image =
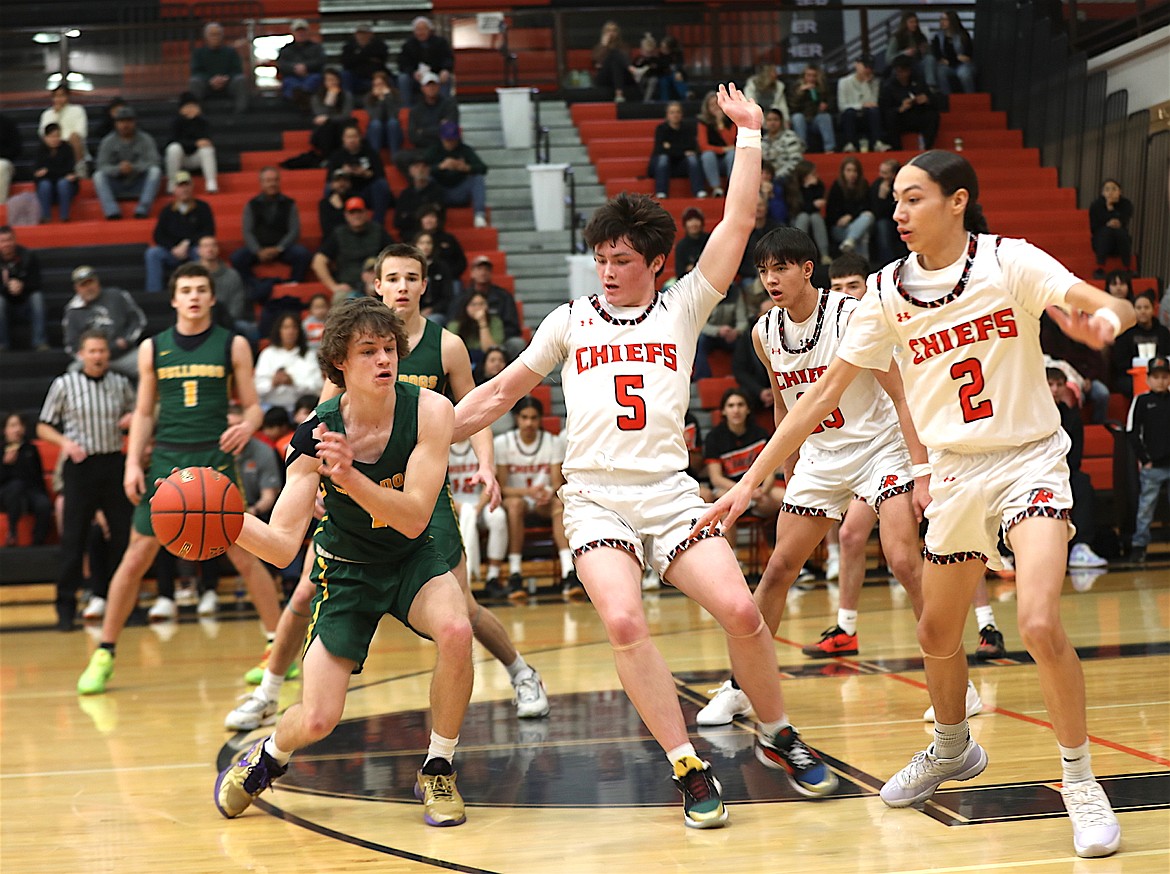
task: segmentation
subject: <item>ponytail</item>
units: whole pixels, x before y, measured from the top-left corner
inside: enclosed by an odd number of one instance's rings
[[[973,200],[969,200],[964,213],[963,221],[965,230],[978,234],[989,234],[990,230],[981,205]]]

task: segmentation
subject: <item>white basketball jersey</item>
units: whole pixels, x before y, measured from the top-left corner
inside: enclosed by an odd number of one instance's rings
[[[1048,437],[1060,427],[1059,415],[1048,391],[1039,336],[1039,319],[1046,305],[1063,304],[1068,290],[1080,280],[1049,255],[1023,240],[971,234],[965,255],[953,264],[936,271],[923,270],[914,254],[869,277],[867,292],[854,314],[839,353],[842,358],[863,368],[884,368],[892,352],[899,364],[911,414],[922,442],[930,448],[966,452],[985,452],[1017,446]]]
[[[820,290],[817,305],[811,316],[801,323],[795,323],[784,308],[775,307],[759,318],[755,328],[767,353],[786,408],[791,410],[799,397],[817,381],[835,357],[853,310],[859,305],[859,300],[841,292]],[[839,406],[823,421],[805,441],[804,446],[815,451],[837,451],[856,443],[882,441],[900,436],[896,411],[889,397],[877,382],[872,372],[867,370],[858,375],[842,395]]]
[[[496,437],[494,441],[494,453],[497,466],[505,469],[505,478],[501,486],[520,488],[551,485],[551,469],[553,464],[562,464],[565,456],[564,445],[560,437],[542,430],[538,432],[537,440],[530,444],[521,441],[519,430],[512,430]]]
[[[449,480],[451,493],[458,500],[465,502],[477,502],[483,490],[483,483],[471,481],[480,465],[469,440],[452,443],[449,451]]]
[[[529,347],[519,356],[526,366],[543,376],[560,364],[567,411],[565,477],[577,471],[632,472],[641,475],[685,471],[689,465],[684,433],[684,417],[690,402],[690,383],[698,333],[722,295],[712,287],[697,269],[667,290],[656,293],[646,309],[613,307],[601,296],[580,297],[558,308],[542,322]]]

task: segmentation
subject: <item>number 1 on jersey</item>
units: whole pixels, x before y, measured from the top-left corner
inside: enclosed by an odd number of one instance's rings
[[[646,410],[645,399],[641,396],[631,392],[636,389],[640,390],[644,388],[644,379],[642,374],[634,375],[615,375],[615,393],[618,404],[630,412],[615,417],[618,428],[625,431],[633,431],[645,429],[646,424]]]

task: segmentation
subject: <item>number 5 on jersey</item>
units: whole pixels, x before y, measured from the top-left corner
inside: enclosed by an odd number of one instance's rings
[[[633,431],[645,429],[646,424],[646,410],[645,399],[640,395],[632,393],[636,390],[644,389],[644,379],[642,374],[634,375],[615,375],[615,394],[618,405],[628,411],[616,417],[616,422],[619,429],[625,431]]]

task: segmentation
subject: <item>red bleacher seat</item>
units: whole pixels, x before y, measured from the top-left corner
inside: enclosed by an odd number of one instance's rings
[[[706,410],[717,410],[724,392],[738,384],[733,376],[722,376],[699,379],[696,383],[701,407]]]

